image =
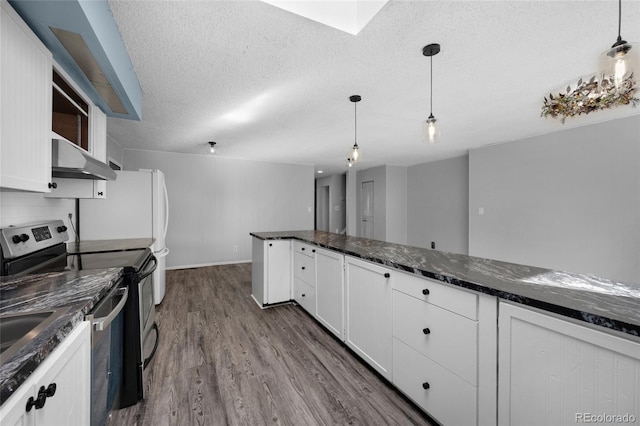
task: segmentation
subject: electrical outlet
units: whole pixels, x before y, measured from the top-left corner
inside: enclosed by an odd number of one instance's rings
[[[236,245],[233,246],[233,251],[236,252],[238,252],[238,246]]]

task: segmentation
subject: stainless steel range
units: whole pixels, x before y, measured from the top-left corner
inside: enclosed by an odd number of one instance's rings
[[[101,332],[101,335],[109,334],[112,340],[120,345],[120,367],[113,359],[109,373],[108,396],[95,396],[93,400],[106,400],[109,408],[120,408],[135,404],[145,397],[146,369],[155,353],[159,336],[155,315],[152,275],[157,266],[157,261],[149,248],[116,251],[108,250],[109,244],[98,244],[107,251],[68,254],[66,242],[69,238],[66,227],[61,220],[40,223],[0,229],[0,275],[10,275],[14,276],[55,271],[100,269],[118,267],[123,268],[122,283],[118,285],[128,290],[128,298],[120,315],[116,314],[114,328],[110,333]],[[93,418],[104,419],[104,414],[92,413],[92,424],[104,424],[103,419],[93,422]],[[122,327],[119,335],[117,329],[120,322]],[[96,365],[103,361],[95,360],[92,365]],[[91,383],[99,383],[97,377]]]

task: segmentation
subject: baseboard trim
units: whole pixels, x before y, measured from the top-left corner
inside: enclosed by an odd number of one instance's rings
[[[201,264],[185,265],[166,267],[166,270],[171,270],[190,269],[204,267],[215,266],[230,265],[234,264],[251,263],[251,259],[247,260],[232,261],[224,262],[217,262]]]

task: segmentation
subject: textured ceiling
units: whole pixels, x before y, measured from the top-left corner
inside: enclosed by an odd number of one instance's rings
[[[354,108],[348,98],[355,93],[363,97],[357,108],[358,142],[363,157],[359,169],[382,164],[411,165],[460,155],[475,147],[510,141],[640,113],[640,109],[626,106],[568,119],[564,125],[558,120],[540,117],[543,96],[596,71],[597,57],[616,40],[618,11],[616,1],[389,1],[356,37],[259,1],[109,1],[143,90],[143,121],[108,118],[108,134],[125,148],[209,155],[207,141],[216,141],[220,156],[278,162],[310,164],[329,173],[344,172],[354,137]],[[422,55],[423,45],[440,42],[443,50],[433,58],[433,110],[441,129],[441,138],[435,146],[421,142],[422,121],[429,115],[429,59]],[[630,42],[640,41],[640,0],[623,1],[622,36]]]

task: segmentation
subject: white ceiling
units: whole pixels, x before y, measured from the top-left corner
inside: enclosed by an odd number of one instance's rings
[[[385,164],[412,165],[465,154],[469,148],[510,141],[632,115],[640,114],[640,108],[625,106],[568,119],[564,125],[558,120],[540,117],[543,96],[596,71],[597,58],[617,37],[618,1],[389,1],[357,35],[352,35],[259,1],[153,1],[109,0],[143,90],[143,121],[108,118],[108,134],[125,148],[208,155],[208,141],[217,141],[218,156],[276,162],[310,164],[329,173],[344,172],[354,137],[354,108],[348,97],[355,94],[363,96],[357,107],[358,139],[362,157],[359,169]],[[429,115],[429,59],[422,55],[422,47],[431,43],[441,43],[442,51],[433,58],[433,110],[442,131],[438,144],[430,145],[421,142],[422,121]],[[640,41],[640,0],[623,1],[622,37],[630,42]]]

